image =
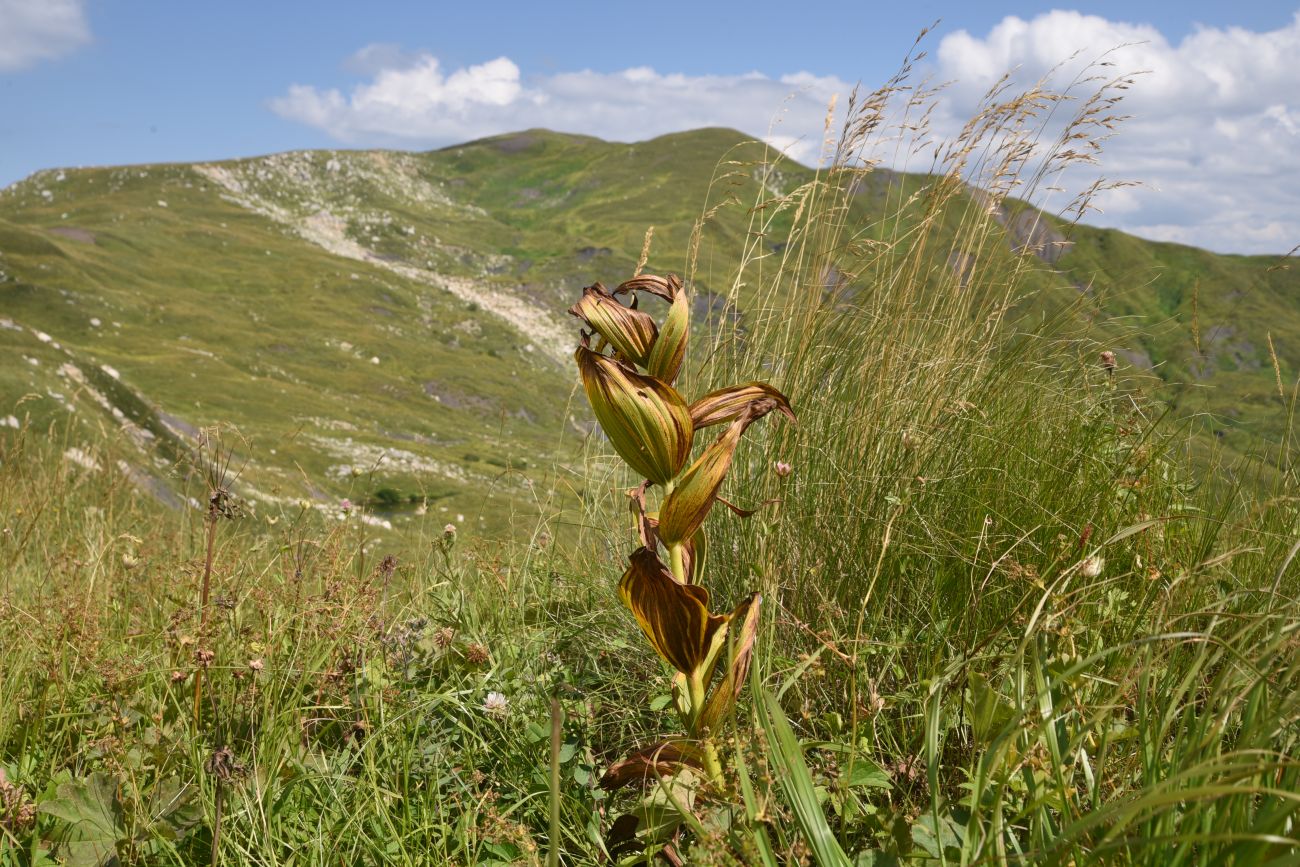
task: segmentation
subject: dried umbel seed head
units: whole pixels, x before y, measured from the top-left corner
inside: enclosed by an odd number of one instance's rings
[[[245,769],[244,765],[238,761],[233,752],[228,746],[223,746],[212,753],[205,764],[205,770],[214,777],[223,782],[228,782],[241,776]]]

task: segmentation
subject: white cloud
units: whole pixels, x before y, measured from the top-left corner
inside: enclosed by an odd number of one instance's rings
[[[270,105],[281,116],[320,128],[338,140],[353,144],[440,145],[531,127],[540,127],[622,141],[642,140],[666,133],[708,126],[727,126],[793,145],[793,156],[814,158],[827,102],[834,93],[846,94],[851,85],[834,78],[820,78],[804,73],[776,80],[760,74],[690,76],[660,72],[645,66],[609,73],[573,71],[525,80],[516,64],[504,57],[479,65],[448,71],[430,54],[400,57],[400,61],[374,71],[371,79],[348,92],[296,84]],[[393,51],[392,46],[367,46],[349,62],[354,68]]]
[[[1105,212],[1087,219],[1158,240],[1171,240],[1228,252],[1283,253],[1300,241],[1300,12],[1287,26],[1268,32],[1202,27],[1175,44],[1150,25],[1124,23],[1068,11],[1053,11],[1027,21],[1011,15],[980,37],[963,31],[944,36],[935,54],[938,75],[956,79],[939,122],[953,123],[973,110],[984,91],[1009,69],[1017,86],[1029,86],[1078,51],[1080,55],[1057,71],[1052,80],[1061,82],[1111,48],[1109,73],[1144,70],[1122,104],[1122,112],[1132,116],[1106,144],[1101,159],[1105,177],[1141,181],[1145,186],[1106,194],[1098,201]]]
[[[953,80],[932,120],[938,134],[953,135],[992,85],[1010,70],[1014,85],[1025,88],[1055,70],[1053,80],[1061,83],[1109,50],[1110,72],[1146,70],[1120,108],[1133,116],[1105,146],[1101,159],[1106,178],[1142,181],[1145,186],[1104,193],[1089,221],[1116,226],[1150,238],[1176,240],[1222,251],[1281,253],[1300,241],[1300,15],[1271,33],[1202,27],[1175,44],[1150,25],[1125,23],[1069,11],[1053,11],[1028,20],[1009,15],[982,37],[961,30],[943,37],[926,69],[936,81]],[[362,48],[347,66],[367,79],[347,92],[296,84],[270,105],[279,115],[322,129],[340,141],[358,145],[438,146],[536,126],[626,142],[698,127],[729,126],[769,140],[803,162],[816,162],[829,98],[839,95],[841,107],[853,85],[837,77],[800,72],[773,77],[756,72],[738,75],[681,75],[639,66],[616,72],[570,71],[527,78],[508,57],[449,71],[428,53],[408,54],[391,45]],[[1075,188],[1087,178],[1077,170],[1066,181]]]
[[[0,0],[0,70],[15,70],[28,67],[40,61],[58,58],[89,42],[91,37],[83,6],[82,0]]]

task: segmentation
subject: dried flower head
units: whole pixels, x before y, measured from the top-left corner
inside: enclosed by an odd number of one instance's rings
[[[789,463],[782,461],[777,461],[774,465],[774,469],[777,475],[783,478],[789,476],[792,472],[793,468]]]
[[[1103,368],[1109,373],[1113,373],[1117,365],[1116,356],[1113,351],[1108,350],[1100,352],[1100,362]]]
[[[487,663],[491,657],[488,649],[485,645],[475,642],[470,644],[466,647],[465,656],[466,660],[472,664],[479,665]]]
[[[265,666],[264,660],[260,658],[255,658],[247,661],[247,667],[254,672],[259,672],[263,670]]]
[[[214,751],[205,764],[205,770],[222,782],[227,782],[242,775],[246,767],[235,756],[232,750],[226,745]]]
[[[36,804],[31,801],[23,788],[9,781],[3,767],[0,767],[0,830],[9,835],[18,836],[30,831],[36,821]]]

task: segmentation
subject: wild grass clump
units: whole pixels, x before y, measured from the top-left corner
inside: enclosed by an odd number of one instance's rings
[[[883,89],[851,100],[842,132],[814,181],[781,197],[763,193],[751,204],[753,248],[730,280],[742,314],[721,330],[701,375],[707,385],[758,370],[795,400],[800,426],[770,430],[734,463],[732,497],[742,504],[777,500],[776,515],[759,529],[733,520],[712,531],[710,547],[727,553],[723,587],[757,586],[778,613],[763,625],[755,666],[797,715],[838,834],[881,859],[919,857],[954,863],[1254,863],[1296,855],[1299,610],[1289,552],[1295,512],[1294,490],[1250,491],[1213,481],[1217,468],[1192,467],[1180,455],[1180,430],[1166,423],[1147,383],[1116,369],[1117,324],[1092,322],[1050,268],[1061,222],[1043,218],[1042,231],[1012,232],[1020,195],[1034,202],[1080,162],[1092,162],[1116,124],[1125,77],[1076,80],[1066,91],[993,89],[981,113],[954,139],[939,145],[926,127],[934,93],[909,85],[906,72]],[[919,181],[875,168],[882,156],[906,165],[930,158]],[[853,220],[864,194],[886,203],[886,218],[862,225]],[[1097,181],[1069,203],[1067,217],[1084,214],[1106,183]],[[772,246],[769,234],[779,226],[789,243]]]
[[[354,515],[323,518],[316,509],[242,510],[227,476],[197,474],[187,483],[200,506],[177,511],[154,499],[118,462],[139,457],[127,441],[63,442],[58,431],[24,429],[0,438],[0,554],[5,564],[0,603],[0,863],[154,864],[383,863],[537,863],[549,847],[582,854],[599,851],[599,774],[639,730],[632,706],[645,674],[618,655],[632,635],[607,613],[603,592],[568,571],[549,545],[508,548],[467,545],[436,521],[393,548],[380,543]],[[565,702],[559,754],[561,839],[548,841],[549,705],[556,694]],[[228,454],[213,441],[209,453],[219,469]],[[220,492],[223,515],[214,523],[209,505]]]

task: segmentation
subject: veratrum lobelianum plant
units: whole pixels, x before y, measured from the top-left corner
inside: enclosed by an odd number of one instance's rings
[[[776,409],[792,421],[796,418],[785,395],[767,383],[752,382],[711,391],[689,404],[674,386],[682,366],[689,337],[690,303],[680,278],[645,275],[626,281],[611,292],[599,283],[585,288],[581,300],[568,311],[586,323],[575,356],[588,401],[617,454],[646,481],[631,491],[641,546],[630,555],[630,564],[619,583],[619,594],[658,653],[673,670],[673,697],[686,737],[645,747],[612,767],[601,782],[606,789],[657,781],[660,794],[671,783],[669,798],[677,813],[692,799],[700,770],[716,789],[726,778],[713,740],[732,710],[747,677],[762,599],[754,592],[728,613],[711,613],[709,592],[702,584],[705,546],[703,525],[716,501],[745,516],[753,513],[725,502],[718,494],[742,436],[751,424]],[[661,326],[638,306],[642,293],[668,301],[669,310]],[[665,810],[661,819],[639,810],[643,833],[672,830],[674,809]],[[698,431],[725,424],[722,433],[691,462],[692,447]],[[656,485],[663,491],[658,511],[646,511],[646,494]]]

